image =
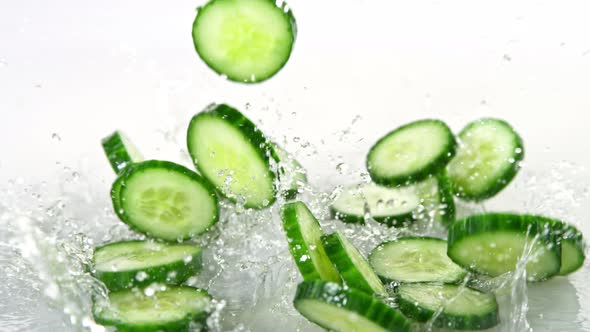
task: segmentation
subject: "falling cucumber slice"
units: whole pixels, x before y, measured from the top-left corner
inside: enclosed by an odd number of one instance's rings
[[[447,228],[455,219],[456,211],[453,192],[448,178],[445,172],[416,184],[416,191],[420,199],[420,204],[422,208],[414,214],[417,219],[421,220],[438,222]]]
[[[115,173],[120,174],[125,168],[133,163],[142,161],[143,158],[139,151],[121,131],[115,131],[114,133],[102,139],[101,144],[102,142],[103,149]]]
[[[273,144],[275,150],[280,161],[279,166],[279,171],[278,173],[281,186],[281,192],[285,199],[294,199],[298,195],[300,190],[307,182],[307,178],[306,171],[303,167],[293,156],[276,144]]]
[[[562,275],[567,275],[573,273],[583,266],[585,259],[586,244],[580,231],[574,226],[559,220],[555,219],[538,216],[534,216],[542,222],[548,223],[552,231],[558,238],[561,250],[561,266],[559,274]]]

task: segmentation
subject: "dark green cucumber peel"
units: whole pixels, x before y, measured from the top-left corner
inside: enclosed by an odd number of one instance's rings
[[[345,315],[348,316],[353,313],[366,319],[387,331],[396,332],[407,332],[411,331],[411,324],[402,314],[373,297],[361,291],[351,288],[346,288],[334,283],[317,280],[304,281],[298,285],[294,301],[295,308],[311,321],[330,331],[333,327],[323,324],[309,315],[303,314],[306,301],[316,301],[331,305],[345,312]]]
[[[371,216],[371,218],[377,222],[384,224],[390,227],[404,227],[413,222],[414,220],[413,212],[408,212],[408,213],[392,216]],[[345,214],[339,212],[331,206],[330,210],[332,218],[339,220],[345,223],[365,224],[365,220],[364,216],[358,216],[350,214]]]
[[[444,170],[442,173],[437,176],[438,190],[440,200],[440,204],[445,206],[441,210],[437,212],[443,225],[447,227],[454,222],[456,215],[456,206],[454,201],[454,197],[451,184],[447,174]],[[444,211],[444,213],[440,212]]]
[[[102,139],[101,142],[104,151],[115,173],[119,174],[127,167],[133,163],[141,161],[142,160],[135,160],[128,149],[129,147],[125,147],[125,139],[123,138],[123,134],[119,131],[115,131],[110,135]]]
[[[559,274],[562,275],[567,275],[573,273],[583,266],[585,259],[586,244],[580,231],[572,225],[556,219],[538,216],[534,216],[542,222],[548,223],[551,229],[558,237],[561,249],[561,268]]]

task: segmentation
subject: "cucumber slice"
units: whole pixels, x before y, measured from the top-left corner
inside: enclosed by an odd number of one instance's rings
[[[318,280],[310,280],[299,284],[297,290],[294,301],[295,309],[310,321],[330,331],[341,332],[409,332],[411,328],[410,322],[401,314],[389,306],[365,293],[351,288],[344,288],[337,284]]]
[[[369,255],[369,263],[384,282],[390,282],[394,281],[407,283],[424,282],[436,282],[453,283],[461,281],[466,276],[466,271],[452,261],[447,255],[447,242],[441,239],[429,237],[405,237],[392,241],[384,242],[375,248]]]
[[[339,231],[331,234],[322,236],[322,239],[326,252],[336,268],[345,284],[353,288],[372,294],[376,294],[382,296],[388,296],[384,286],[367,261],[354,245],[343,235]]]
[[[270,163],[271,159],[278,163],[278,158],[274,149],[267,139],[253,123],[237,110],[227,105],[222,104],[218,105],[212,104],[203,111],[192,118],[188,130],[187,139],[188,149],[193,161],[199,172],[219,190],[224,196],[234,201],[243,201],[246,208],[263,208],[273,203],[276,199],[275,174],[271,169]]]
[[[386,186],[397,186],[420,181],[425,179],[429,176],[437,173],[444,168],[454,155],[456,146],[456,142],[453,133],[443,121],[427,119],[410,123],[396,129],[381,138],[370,150],[367,157],[367,168],[371,177],[375,183]]]
[[[320,279],[340,283],[341,281],[339,273],[334,267],[327,255],[321,240],[322,231],[318,222],[311,212],[304,203],[300,202],[286,203],[281,210],[281,215],[283,222],[283,226],[287,236],[290,251],[300,272],[305,280],[309,280]]]
[[[474,289],[446,284],[420,283],[416,284],[402,284],[396,290],[399,307],[401,312],[408,317],[423,323],[434,317],[433,325],[450,329],[465,330],[483,330],[497,325],[499,321],[498,305],[494,294],[483,293]]]
[[[509,124],[502,120],[489,118],[475,121],[467,125],[458,135],[460,144],[455,157],[448,165],[448,172],[455,194],[465,200],[482,200],[494,196],[509,184],[520,168],[520,162],[524,157],[524,147],[520,137]]]
[[[493,276],[497,276],[510,271],[514,271],[519,260],[523,255],[530,251],[526,265],[527,280],[532,281],[544,280],[558,274],[560,270],[561,254],[557,236],[551,230],[541,218],[533,216],[510,214],[495,213],[472,216],[455,222],[449,227],[448,242],[448,256],[457,264],[472,271]]]
[[[293,156],[277,145],[273,144],[274,149],[276,152],[280,161],[279,173],[279,177],[281,184],[281,190],[283,197],[288,200],[296,198],[299,192],[300,188],[304,186],[307,182],[307,178],[306,171],[303,167]]]
[[[390,226],[403,226],[413,220],[413,212],[420,204],[420,198],[413,187],[393,188],[389,188],[380,186],[373,183],[369,183],[345,188],[336,198],[331,206],[332,213],[335,218],[345,222],[354,223],[364,223],[367,211],[375,221],[386,224]]]
[[[586,245],[583,239],[582,233],[575,227],[559,220],[542,217],[536,217],[545,222],[549,223],[553,233],[557,236],[561,245],[561,266],[559,274],[562,275],[566,275],[575,272],[584,264]]]
[[[217,197],[214,190],[207,182],[194,172],[180,165],[171,162],[151,160],[136,164],[124,173],[120,183],[114,185],[111,193],[114,208],[118,211],[121,220],[136,230],[151,236],[168,241],[177,241],[187,239],[207,231],[218,219],[218,212]]]
[[[204,326],[206,318],[211,310],[211,297],[203,290],[190,287],[161,286],[159,290],[154,291],[152,287],[145,289],[134,289],[111,292],[107,299],[95,299],[93,309],[93,315],[97,323],[108,326],[115,326],[119,332],[150,332],[163,331],[178,332],[189,331],[190,324],[199,323]]]
[[[421,197],[421,204],[423,207],[423,211],[419,211],[414,215],[419,219],[433,220],[447,227],[454,221],[456,212],[454,198],[450,183],[445,171],[435,177],[430,178],[417,184],[416,186],[418,195]]]
[[[102,142],[103,149],[114,171],[118,174],[122,172],[127,166],[133,163],[142,161],[143,158],[139,151],[121,131],[115,131],[114,133],[102,139],[101,144]]]
[[[147,241],[125,241],[108,244],[95,249],[93,260],[93,273],[96,278],[102,281],[109,290],[114,291],[135,286],[146,286],[154,282],[164,282],[168,284],[180,284],[200,271],[202,265],[201,248],[194,245],[171,245]]]
[[[252,83],[264,81],[277,73],[286,63],[290,56],[296,36],[296,25],[294,17],[285,2],[279,8],[273,0],[212,0],[199,9],[193,25],[192,33],[195,50],[201,58],[211,69],[233,81]]]

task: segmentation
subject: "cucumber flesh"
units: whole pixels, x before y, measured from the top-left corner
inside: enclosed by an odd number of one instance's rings
[[[582,233],[574,226],[559,220],[537,216],[538,219],[548,224],[554,234],[557,236],[560,243],[561,251],[561,268],[559,274],[562,275],[566,275],[574,272],[583,266],[585,259],[586,244],[584,241]]]
[[[430,178],[421,182],[416,185],[416,191],[420,198],[420,204],[422,208],[415,212],[415,218],[419,220],[423,220],[428,222],[433,221],[447,227],[455,220],[456,209],[452,189],[448,178],[444,172],[435,177]]]
[[[374,249],[369,256],[369,262],[375,271],[385,283],[393,281],[408,283],[423,282],[439,282],[452,283],[461,281],[466,275],[466,271],[452,261],[447,255],[447,245],[446,241],[441,239],[428,237],[405,237],[392,241],[384,242]]]
[[[143,158],[139,151],[131,142],[123,132],[119,131],[115,131],[114,133],[102,139],[101,144],[102,142],[103,149],[115,173],[120,174],[125,168],[133,163],[142,161]]]

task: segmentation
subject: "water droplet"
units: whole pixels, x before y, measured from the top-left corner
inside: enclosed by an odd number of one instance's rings
[[[136,274],[135,279],[140,282],[141,282],[147,279],[149,276],[146,272],[142,271],[141,271]]]
[[[336,169],[340,174],[344,174],[346,173],[348,169],[348,165],[347,164],[342,162],[337,164]]]
[[[52,133],[51,137],[52,139],[57,141],[61,141],[61,138],[58,133]]]
[[[509,62],[512,60],[511,56],[507,54],[504,54],[503,56],[503,60]]]
[[[300,137],[296,136],[294,137],[293,138],[293,142],[297,143],[298,142],[300,141]]]

